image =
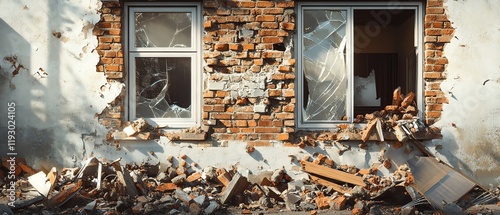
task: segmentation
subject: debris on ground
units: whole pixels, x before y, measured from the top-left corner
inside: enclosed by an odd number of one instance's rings
[[[172,156],[167,156],[165,164],[144,162],[140,164],[123,164],[120,159],[111,162],[93,157],[88,159],[76,168],[52,169],[48,171],[38,171],[30,167],[24,159],[18,158],[14,161],[3,157],[0,169],[0,183],[3,187],[0,209],[5,214],[127,214],[227,214],[276,213],[294,211],[304,211],[315,214],[331,211],[347,210],[354,214],[439,214],[443,212],[450,214],[499,214],[500,186],[494,189],[487,189],[434,157],[419,140],[435,138],[439,131],[425,126],[418,118],[414,93],[410,92],[404,97],[399,87],[393,94],[393,102],[382,110],[368,114],[356,116],[355,123],[366,123],[360,127],[341,123],[335,131],[299,131],[294,134],[300,148],[331,144],[341,156],[352,147],[344,141],[356,139],[359,149],[367,149],[369,141],[386,142],[394,148],[406,147],[410,144],[415,145],[425,156],[416,156],[403,164],[396,166],[382,149],[377,163],[368,168],[360,169],[355,166],[335,162],[327,154],[317,153],[301,156],[287,155],[291,162],[300,164],[293,170],[279,169],[264,171],[254,175],[247,171],[240,172],[234,168],[227,169],[213,166],[200,167],[195,163],[187,165],[187,155],[181,154],[177,163]],[[205,140],[208,128],[200,127],[171,131],[152,125],[143,117],[127,124],[124,129],[113,134],[117,149],[121,139],[149,140],[165,136],[171,141],[186,140]],[[7,178],[11,166],[15,167],[15,182]],[[249,143],[245,148],[246,153],[255,153],[256,148]],[[381,169],[394,171],[380,175]],[[15,196],[15,202],[10,201],[9,196]]]
[[[208,166],[199,171],[188,170],[179,162],[179,166],[173,166],[172,157],[167,158],[167,167],[161,170],[159,163],[122,164],[120,160],[109,162],[95,158],[88,159],[78,168],[65,168],[59,172],[54,168],[47,173],[39,172],[34,174],[23,171],[19,173],[16,183],[16,196],[15,207],[9,206],[4,211],[9,210],[18,214],[31,214],[35,212],[48,211],[42,214],[155,214],[221,214],[267,212],[308,211],[312,214],[325,211],[348,210],[355,214],[412,214],[418,211],[422,214],[433,214],[437,211],[457,213],[498,211],[499,188],[487,190],[443,164],[430,157],[417,157],[400,166],[389,176],[376,176],[377,168],[363,169],[345,165],[332,165],[324,155],[300,160],[303,178],[282,169],[246,176],[234,169],[227,169]],[[456,187],[453,183],[460,180],[445,180],[454,179],[458,175],[467,186]],[[434,167],[439,175],[428,169],[429,165]],[[448,203],[444,204],[435,202],[440,198]],[[446,187],[447,192],[442,192],[441,188],[434,184]],[[7,189],[3,189],[3,196],[7,197]],[[10,182],[2,181],[4,188]],[[8,204],[3,197],[4,208]],[[424,172],[422,166],[427,168]],[[4,166],[1,171],[6,171]]]

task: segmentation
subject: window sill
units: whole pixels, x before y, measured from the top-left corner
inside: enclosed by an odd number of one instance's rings
[[[162,134],[172,141],[205,141],[207,137],[207,133],[206,132],[196,133],[187,133],[183,132],[180,130],[174,132],[170,131],[171,132],[159,132]],[[151,132],[140,132],[132,136],[127,136],[125,132],[121,131],[118,131],[114,133],[113,132],[112,136],[114,140],[127,141],[145,141],[159,139],[160,134],[156,134],[156,135]]]

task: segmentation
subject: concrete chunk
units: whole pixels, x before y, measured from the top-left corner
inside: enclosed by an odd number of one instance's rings
[[[225,204],[235,195],[242,192],[248,187],[249,183],[246,178],[242,176],[238,173],[236,173],[233,177],[229,184],[224,191],[222,196],[220,200],[222,204]]]

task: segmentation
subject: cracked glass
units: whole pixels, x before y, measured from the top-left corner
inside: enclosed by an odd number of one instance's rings
[[[153,118],[191,118],[191,58],[187,57],[135,57],[136,84],[136,117]]]
[[[189,12],[136,12],[134,15],[135,21],[134,25],[135,29],[135,47],[191,47],[191,38],[192,34],[191,30],[192,20],[192,14]]]
[[[311,120],[347,120],[347,101],[348,75],[346,67],[346,35],[347,11],[343,10],[304,10],[303,17],[303,48],[302,52],[304,83],[304,121]]]

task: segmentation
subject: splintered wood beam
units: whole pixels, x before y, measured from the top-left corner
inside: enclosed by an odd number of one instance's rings
[[[314,174],[327,178],[347,183],[362,186],[366,186],[365,181],[364,183],[363,178],[338,170],[330,168],[325,166],[314,164],[310,162],[302,162],[302,168],[303,168],[305,172]]]
[[[134,182],[130,175],[130,174],[126,168],[122,168],[122,167],[119,162],[113,162],[112,165],[116,172],[117,177],[118,179],[123,185],[126,189],[128,195],[134,197],[134,196],[138,196],[139,194]]]
[[[376,128],[378,136],[379,136],[379,140],[381,141],[385,141],[383,132],[382,128],[382,124],[380,119],[378,118],[376,118]]]
[[[347,193],[351,192],[352,188],[347,188],[335,183],[324,179],[317,176],[311,174],[309,176],[313,182],[327,187],[332,187],[333,189],[334,190],[341,193]]]

